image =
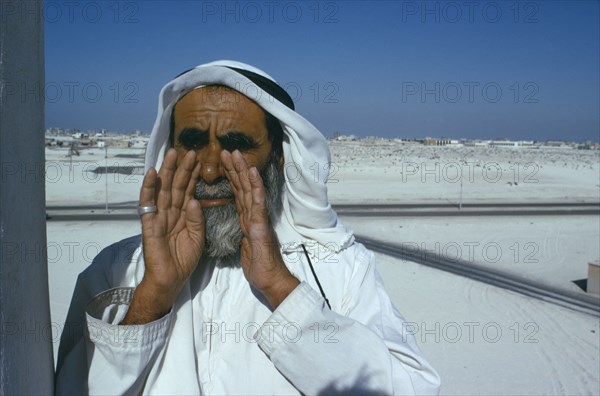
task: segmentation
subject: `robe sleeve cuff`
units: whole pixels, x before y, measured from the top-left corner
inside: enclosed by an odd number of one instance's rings
[[[114,288],[101,293],[94,298],[88,305],[86,311],[87,324],[86,329],[86,334],[90,341],[97,345],[109,346],[114,348],[133,349],[148,348],[165,342],[171,324],[173,312],[172,310],[165,316],[155,321],[141,325],[118,325],[126,316],[135,288]]]
[[[297,343],[302,336],[302,330],[310,325],[310,321],[315,319],[315,313],[320,311],[324,308],[325,302],[323,298],[306,282],[301,282],[276,309],[258,330],[254,336],[255,340],[261,349],[269,356],[287,343]]]

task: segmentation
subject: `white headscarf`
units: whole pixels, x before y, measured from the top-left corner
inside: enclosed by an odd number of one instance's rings
[[[279,219],[271,219],[283,251],[296,250],[301,243],[311,245],[315,241],[332,251],[337,252],[351,245],[354,240],[353,233],[339,222],[337,215],[329,203],[326,184],[328,172],[322,172],[330,167],[330,152],[326,139],[310,122],[263,90],[249,79],[231,68],[243,69],[257,74],[275,82],[273,78],[261,70],[243,63],[231,61],[217,61],[201,65],[177,77],[165,85],[160,92],[157,116],[146,151],[145,164],[146,171],[151,167],[159,168],[163,161],[170,132],[170,118],[173,107],[180,98],[192,89],[208,85],[222,85],[233,89],[247,96],[280,121],[284,132],[288,139],[283,140],[285,187],[282,192],[283,213]],[[318,165],[319,172],[312,171]]]

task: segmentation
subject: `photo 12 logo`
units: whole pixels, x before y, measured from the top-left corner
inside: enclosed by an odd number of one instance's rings
[[[540,343],[536,336],[539,331],[539,325],[535,322],[520,323],[515,322],[506,327],[497,322],[474,322],[466,322],[428,323],[404,322],[402,325],[403,340],[406,342],[410,336],[414,336],[423,344],[429,342],[454,344],[459,342],[478,343],[476,342],[497,343],[504,339],[510,342],[518,343],[533,344]]]
[[[286,1],[282,2],[278,1],[201,1],[201,19],[202,23],[216,22],[221,23],[267,23],[271,24],[276,23],[292,23],[305,22],[331,24],[339,22],[338,16],[339,8],[339,3],[330,1],[326,2],[316,1],[307,2],[301,1]]]
[[[441,242],[410,242],[401,242],[400,245],[404,252],[403,261],[413,261],[415,256],[423,260],[432,259],[436,260],[461,261],[465,261],[471,263],[513,263],[534,264],[539,262],[538,255],[540,248],[539,244],[531,241],[523,242],[516,241],[507,243],[470,241],[457,242],[453,241],[443,243]]]
[[[401,1],[401,23],[417,22],[424,23],[465,23],[469,24],[482,23],[498,23],[506,19],[514,24],[518,23],[531,24],[539,22],[540,8],[540,2],[522,1],[503,1],[499,2],[463,1]]]
[[[39,83],[34,83],[26,81],[2,81],[0,84],[0,104],[5,103],[8,98],[17,98],[23,103],[37,103],[43,100],[47,103],[51,104],[58,103],[89,103],[94,104],[101,101],[114,103],[131,104],[139,103],[138,92],[139,94],[139,85],[133,81],[102,83],[94,81],[48,81],[43,86]]]
[[[84,182],[94,184],[106,179],[108,177],[111,183],[138,184],[143,180],[143,166],[135,162],[120,163],[114,162],[107,167],[104,163],[92,161],[45,161],[44,163],[38,162],[0,162],[0,180],[3,183],[9,182],[32,183],[38,183],[43,180],[47,183],[57,183],[61,182],[76,183]]]
[[[540,165],[535,162],[531,162],[521,163],[517,162],[503,166],[496,162],[487,162],[483,163],[468,161],[459,161],[437,162],[433,163],[405,161],[401,163],[402,182],[406,183],[410,181],[419,181],[423,183],[433,182],[434,183],[474,183],[479,180],[488,183],[508,182],[517,185],[520,183],[539,183],[538,173],[540,170]]]
[[[83,330],[80,324],[67,322],[63,325],[56,322],[41,322],[34,320],[24,321],[4,321],[0,322],[0,338],[14,342],[27,343],[45,341],[49,341],[55,343],[59,341],[62,333],[67,338],[73,338]]]
[[[287,92],[287,93],[295,104],[303,101],[307,101],[315,103],[330,104],[336,104],[340,102],[339,94],[340,90],[340,86],[334,81],[324,81],[326,82],[315,81],[308,83],[304,83],[293,81],[278,84]],[[261,91],[254,83],[235,83],[235,89],[240,92],[245,96],[255,101],[259,101],[263,98],[272,103],[276,100],[274,97]]]
[[[261,339],[265,339],[272,343],[276,339],[281,340],[286,343],[297,343],[304,337],[316,344],[321,343],[327,344],[340,342],[335,335],[339,332],[339,325],[334,322],[328,322],[322,323],[316,322],[304,328],[295,322],[280,323],[276,321],[268,321],[264,323],[250,322],[246,323],[234,322],[232,323],[211,321],[203,323],[201,334],[203,342],[208,343],[218,341],[222,343],[232,342],[239,343],[243,341],[249,343],[258,343]]]
[[[65,23],[69,24],[82,23],[121,23],[126,24],[139,23],[140,3],[135,1],[43,1],[45,2],[17,0],[15,1],[1,1],[0,6],[0,22],[5,23],[11,20],[16,20],[21,23],[32,21],[43,21],[47,23]]]
[[[493,81],[488,81],[482,82],[474,81],[454,82],[456,81],[444,82],[435,81],[431,82],[405,81],[401,83],[402,103],[416,102],[425,103],[474,103],[478,102],[493,103],[499,103],[503,98],[514,103],[539,103],[539,95],[540,88],[538,84],[531,81],[522,83],[517,81],[509,84],[503,84]]]

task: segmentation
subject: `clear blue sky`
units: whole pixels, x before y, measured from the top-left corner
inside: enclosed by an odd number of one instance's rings
[[[295,100],[297,109],[327,136],[336,131],[344,134],[415,137],[485,138],[599,140],[600,9],[597,1],[475,1],[322,2],[276,1],[237,2],[207,1],[105,1],[45,1],[46,74],[46,125],[85,130],[105,128],[115,131],[150,130],[155,117],[159,90],[168,80],[195,65],[218,59],[238,60],[258,66],[276,78]]]

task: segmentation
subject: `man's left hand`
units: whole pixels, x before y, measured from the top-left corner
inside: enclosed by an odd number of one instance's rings
[[[249,168],[241,153],[236,149],[232,154],[224,149],[221,153],[221,160],[234,193],[237,211],[239,215],[241,229],[244,235],[241,245],[241,262],[245,276],[249,283],[263,294],[274,310],[293,290],[300,283],[298,279],[294,277],[286,267],[280,252],[277,237],[270,222],[266,206],[265,189],[258,170],[254,167]]]

